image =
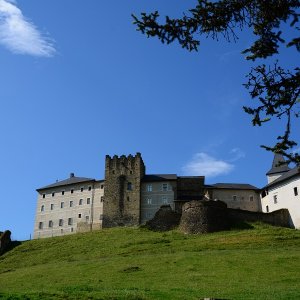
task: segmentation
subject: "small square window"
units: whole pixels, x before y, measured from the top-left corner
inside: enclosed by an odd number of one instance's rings
[[[81,186],[80,191],[83,192],[84,190],[83,186],[82,188]]]
[[[277,195],[275,195],[273,196],[274,204],[277,204],[278,203],[278,199]]]
[[[78,218],[81,218],[81,213],[79,213],[78,216]]]
[[[44,194],[42,196],[44,199],[46,195]]]
[[[90,185],[88,188],[88,191],[91,191],[92,187]]]
[[[55,209],[54,208],[54,204],[51,204],[50,207],[51,210]]]
[[[164,204],[168,204],[168,198],[165,196],[163,196],[162,199],[162,203]]]
[[[70,207],[73,207],[73,201],[71,200],[69,204],[70,204]]]
[[[49,228],[52,228],[53,226],[53,221],[51,220],[49,220]]]
[[[68,225],[72,225],[73,223],[73,219],[72,218],[68,218]]]
[[[163,183],[162,186],[162,191],[167,191],[168,189],[168,184],[167,183]]]
[[[103,183],[100,187],[102,190],[104,187]]]
[[[253,201],[254,199],[253,195],[252,197],[251,195],[249,198],[250,201]]]
[[[150,205],[152,204],[152,199],[150,198],[147,199],[147,204]]]
[[[64,195],[65,193],[65,191],[62,191],[61,194]]]
[[[63,208],[64,206],[64,202],[61,202],[60,207]]]
[[[56,196],[55,195],[55,192],[52,192],[52,197]]]
[[[87,198],[87,203],[89,206],[90,202],[90,198]]]
[[[148,184],[147,187],[147,192],[152,192],[152,184]]]
[[[39,222],[39,229],[43,229],[43,222]]]
[[[70,192],[71,192],[72,195],[74,192],[74,190],[72,188]]]
[[[72,233],[74,230],[72,226],[71,231]]]
[[[59,226],[63,226],[63,219],[59,219]]]
[[[298,191],[297,187],[294,187],[294,195],[297,196],[298,195]]]
[[[104,201],[104,197],[102,196],[101,195],[100,202],[103,202]]]
[[[80,199],[79,201],[79,205],[82,205],[83,203],[83,199]]]

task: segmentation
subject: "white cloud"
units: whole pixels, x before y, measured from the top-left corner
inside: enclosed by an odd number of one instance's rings
[[[233,157],[228,161],[233,162],[245,157],[247,155],[239,148],[234,148],[229,152]]]
[[[195,154],[192,160],[185,165],[182,169],[185,175],[203,175],[209,177],[214,177],[219,175],[226,174],[230,172],[234,169],[234,165],[222,160],[219,160],[203,152],[202,152]]]
[[[37,29],[33,23],[27,20],[23,15],[21,10],[15,5],[15,1],[9,0],[0,0],[0,43],[14,53],[21,54],[26,54],[36,56],[41,56],[48,57],[53,56],[56,52],[52,42],[46,37],[41,34]]]

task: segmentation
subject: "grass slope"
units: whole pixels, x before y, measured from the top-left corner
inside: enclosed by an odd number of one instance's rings
[[[0,258],[0,298],[7,299],[200,299],[206,297],[233,299],[300,299],[300,231],[255,224],[253,229],[223,232],[211,234],[186,236],[176,231],[164,233],[152,232],[142,228],[117,228],[82,234],[29,241],[25,242]]]

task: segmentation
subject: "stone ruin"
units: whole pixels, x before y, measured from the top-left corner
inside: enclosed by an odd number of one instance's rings
[[[181,216],[182,215],[178,213],[174,211],[173,211],[170,205],[163,205],[156,213],[153,219],[150,220],[145,223],[146,227],[152,230],[157,231],[166,231],[171,230],[178,226],[180,221]]]
[[[11,232],[8,230],[7,230],[3,232],[0,232],[0,255],[4,254],[10,247],[11,245]]]
[[[180,231],[189,234],[194,234],[214,232],[218,231],[227,230],[230,228],[228,220],[227,210],[227,206],[224,202],[220,201],[215,201],[209,200],[207,201],[191,201],[184,204],[182,208],[182,214],[179,227]]]

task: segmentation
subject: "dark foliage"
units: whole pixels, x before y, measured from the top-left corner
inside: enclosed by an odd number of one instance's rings
[[[279,53],[279,46],[293,47],[296,51],[300,52],[300,37],[296,37],[288,41],[283,40],[281,29],[286,22],[296,33],[300,30],[297,26],[299,22],[299,16],[300,0],[226,0],[214,1],[198,0],[196,7],[189,10],[182,18],[174,19],[166,16],[164,24],[159,23],[159,15],[158,11],[148,14],[142,12],[140,18],[133,15],[134,23],[138,30],[150,37],[156,37],[163,43],[171,43],[176,41],[185,49],[189,51],[197,51],[200,44],[198,37],[202,35],[218,40],[220,36],[230,42],[238,39],[236,31],[250,28],[257,39],[250,47],[241,53],[247,54],[247,60],[265,59]],[[273,147],[261,146],[268,150],[285,155],[291,161],[300,164],[300,156],[290,150],[298,144],[291,139],[291,122],[294,118],[298,118],[300,113],[300,99],[299,95],[300,89],[300,70],[297,66],[293,71],[286,70],[279,66],[278,62],[273,66],[267,66],[263,64],[252,69],[248,76],[248,81],[245,85],[253,99],[258,99],[259,104],[255,107],[244,107],[245,112],[252,115],[252,122],[254,126],[259,126],[275,117],[286,121],[285,132],[277,137],[277,142]]]

